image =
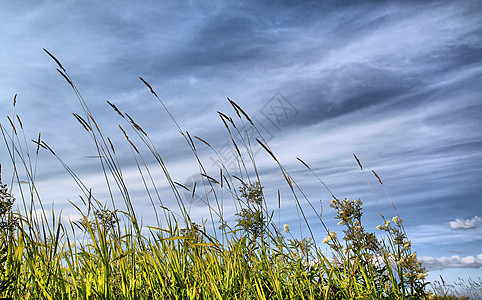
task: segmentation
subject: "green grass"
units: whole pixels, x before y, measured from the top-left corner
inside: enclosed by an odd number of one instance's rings
[[[378,230],[385,232],[387,239],[381,240],[362,226],[362,201],[337,198],[310,167],[299,158],[300,165],[332,195],[330,206],[337,211],[336,218],[344,229],[344,238],[337,237],[325,223],[322,213],[317,210],[259,133],[256,126],[238,104],[230,100],[234,117],[218,113],[235,148],[234,158],[238,166],[237,175],[232,173],[209,143],[182,130],[151,86],[141,78],[148,89],[170,115],[175,126],[192,152],[204,180],[204,187],[197,187],[197,191],[216,189],[208,193],[210,218],[199,224],[194,223],[181,196],[187,190],[194,195],[195,191],[174,181],[149,135],[127,114],[109,102],[121,121],[119,126],[133,154],[133,159],[157,217],[157,225],[141,226],[137,215],[111,140],[105,137],[81,95],[65,69],[56,58],[47,52],[59,66],[58,70],[72,88],[83,110],[83,115],[74,114],[95,145],[110,196],[109,201],[103,203],[40,137],[27,143],[20,117],[14,112],[6,126],[0,125],[6,148],[10,156],[16,188],[18,210],[13,210],[13,197],[6,185],[2,185],[1,236],[1,259],[0,296],[18,299],[423,299],[429,296],[425,271],[414,253],[394,205],[393,217],[386,218],[382,212]],[[35,214],[39,208],[45,211],[35,181],[39,151],[47,151],[59,160],[81,191],[82,206],[72,204],[82,216],[82,220],[65,222],[55,212]],[[292,193],[283,199],[278,195],[278,204],[271,208],[265,199],[263,182],[252,149],[259,144],[279,168],[281,178],[274,190],[286,188]],[[285,201],[294,201],[301,225],[309,231],[304,237],[296,237],[272,217]],[[158,183],[151,174],[153,168],[160,168],[170,187],[173,207],[167,207],[159,195]],[[200,147],[208,147],[217,155],[222,166],[216,174],[208,174],[199,154]],[[232,200],[237,210],[235,216],[226,216],[223,205]],[[155,165],[145,163],[147,154],[157,161]],[[326,236],[322,245],[317,244],[314,236]],[[318,222],[307,221],[309,215],[316,215]],[[239,146],[234,140],[235,133],[242,137]],[[355,156],[357,162],[371,187],[361,163]]]

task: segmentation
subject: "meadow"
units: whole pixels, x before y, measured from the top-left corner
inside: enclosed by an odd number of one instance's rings
[[[380,224],[376,230],[387,238],[381,239],[363,226],[363,203],[357,199],[348,199],[335,195],[306,162],[299,158],[300,166],[331,194],[330,208],[336,211],[337,226],[343,227],[343,236],[339,236],[325,224],[323,213],[304,192],[263,138],[255,124],[238,104],[228,99],[234,114],[218,113],[232,143],[233,157],[238,169],[234,172],[228,168],[219,153],[203,138],[191,135],[179,125],[149,83],[140,78],[146,89],[146,95],[155,98],[169,115],[197,162],[203,186],[187,186],[174,180],[150,137],[135,120],[112,103],[107,102],[120,119],[119,126],[132,153],[133,159],[157,217],[157,224],[141,225],[116,154],[116,146],[103,133],[84,99],[64,67],[53,55],[46,51],[57,65],[59,73],[73,90],[84,114],[73,114],[95,146],[110,198],[103,202],[41,137],[29,141],[25,136],[21,117],[14,112],[1,127],[4,143],[11,159],[15,189],[2,183],[0,212],[1,252],[0,297],[16,299],[469,299],[452,295],[443,282],[431,287],[425,279],[427,274],[416,254],[404,228],[403,221],[387,191],[385,201],[390,201],[394,208],[388,215],[379,210]],[[79,187],[82,206],[72,203],[82,217],[79,221],[64,222],[59,214],[37,214],[39,210],[46,211],[36,186],[36,167],[39,151],[46,151],[58,160]],[[263,183],[253,150],[258,145],[278,166],[282,180],[274,188],[286,187],[292,195],[282,200],[279,191],[277,201],[266,201]],[[182,195],[199,193],[205,191],[210,217],[206,222],[197,223],[192,220]],[[295,201],[299,224],[307,229],[304,237],[292,234],[289,226],[274,219],[284,201]],[[161,199],[153,168],[161,169],[168,184],[175,207],[168,207]],[[199,154],[201,147],[208,147],[218,158],[221,166],[217,172],[209,174]],[[375,171],[366,171],[354,153],[354,158],[371,189],[374,183],[385,187]],[[237,214],[226,216],[223,205],[229,201],[235,204]],[[308,222],[308,215],[316,215],[317,224]],[[146,155],[155,161],[155,165],[146,163]],[[317,244],[316,236],[325,238]],[[373,184],[368,178],[376,178]]]

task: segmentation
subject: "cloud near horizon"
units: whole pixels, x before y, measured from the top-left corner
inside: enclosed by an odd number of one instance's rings
[[[432,271],[445,269],[452,268],[478,268],[482,267],[482,254],[475,256],[471,256],[461,257],[456,255],[449,257],[441,257],[437,258],[426,256],[419,257],[423,265],[428,271]]]
[[[472,229],[476,228],[479,224],[482,224],[482,218],[478,216],[474,216],[473,218],[467,219],[462,219],[458,218],[454,221],[449,222],[451,230],[463,230]]]

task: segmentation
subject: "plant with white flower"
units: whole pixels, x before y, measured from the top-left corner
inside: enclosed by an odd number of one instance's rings
[[[330,244],[329,243],[329,242],[335,240],[337,236],[335,232],[334,231],[330,231],[332,232],[329,232],[327,236],[323,239],[322,243]]]
[[[356,200],[350,200],[346,198],[342,200],[336,199],[332,199],[330,206],[338,211],[336,219],[339,219],[338,225],[342,225],[348,228],[342,231],[345,235],[343,239],[345,240],[348,248],[352,250],[354,254],[361,252],[365,252],[365,250],[371,250],[375,251],[379,248],[379,244],[374,234],[366,232],[361,222],[362,214],[362,202],[360,199]]]
[[[284,225],[283,229],[284,228],[283,232],[285,233],[289,233],[290,232],[289,227],[289,225],[288,224],[284,224]]]
[[[401,226],[401,224],[403,220],[398,217],[399,216],[394,216],[392,219],[392,220],[397,226]]]

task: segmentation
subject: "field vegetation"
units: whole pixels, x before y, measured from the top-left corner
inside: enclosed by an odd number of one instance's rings
[[[59,73],[72,88],[84,113],[73,115],[92,139],[110,196],[107,201],[102,201],[40,136],[29,142],[24,133],[21,118],[14,112],[0,128],[13,168],[14,198],[11,187],[1,184],[0,229],[0,268],[0,297],[17,299],[453,299],[442,285],[431,289],[425,279],[427,274],[416,255],[406,234],[403,221],[396,208],[387,216],[380,210],[380,224],[376,229],[387,238],[381,239],[363,225],[362,201],[335,196],[304,160],[298,159],[301,167],[332,195],[329,206],[336,211],[338,226],[343,227],[343,235],[339,236],[325,224],[323,214],[306,195],[263,138],[251,119],[237,103],[228,99],[233,109],[233,116],[219,112],[219,116],[232,142],[233,156],[238,167],[236,171],[230,170],[218,154],[221,167],[215,174],[208,174],[199,154],[201,147],[207,147],[217,156],[216,150],[208,142],[183,130],[153,89],[144,79],[140,79],[147,89],[168,113],[196,160],[204,186],[185,186],[172,178],[161,155],[147,133],[125,112],[112,103],[108,103],[119,117],[121,130],[133,155],[133,159],[157,217],[157,224],[142,225],[133,205],[136,201],[128,191],[112,140],[102,133],[101,128],[66,70],[54,56],[47,52],[57,64]],[[47,151],[61,163],[80,189],[82,205],[72,204],[82,216],[81,220],[66,222],[56,212],[36,214],[46,211],[36,186],[36,168],[39,151]],[[277,201],[266,201],[263,182],[253,151],[254,146],[261,148],[279,168],[280,178]],[[194,194],[204,191],[211,218],[199,224],[192,220],[182,195],[188,192]],[[301,227],[305,228],[305,237],[290,232],[290,226],[275,219],[285,201],[294,201]],[[161,199],[152,168],[160,168],[170,187],[174,207],[168,207]],[[365,172],[361,162],[354,156],[371,189],[369,174],[384,188],[382,181],[374,171]],[[236,215],[226,215],[223,203],[235,202]],[[282,186],[292,193],[283,200],[279,192]],[[156,165],[146,163],[146,154],[155,159]],[[308,222],[308,215],[317,217],[317,224]],[[130,135],[136,135],[136,144]],[[392,201],[387,192],[386,201]]]

